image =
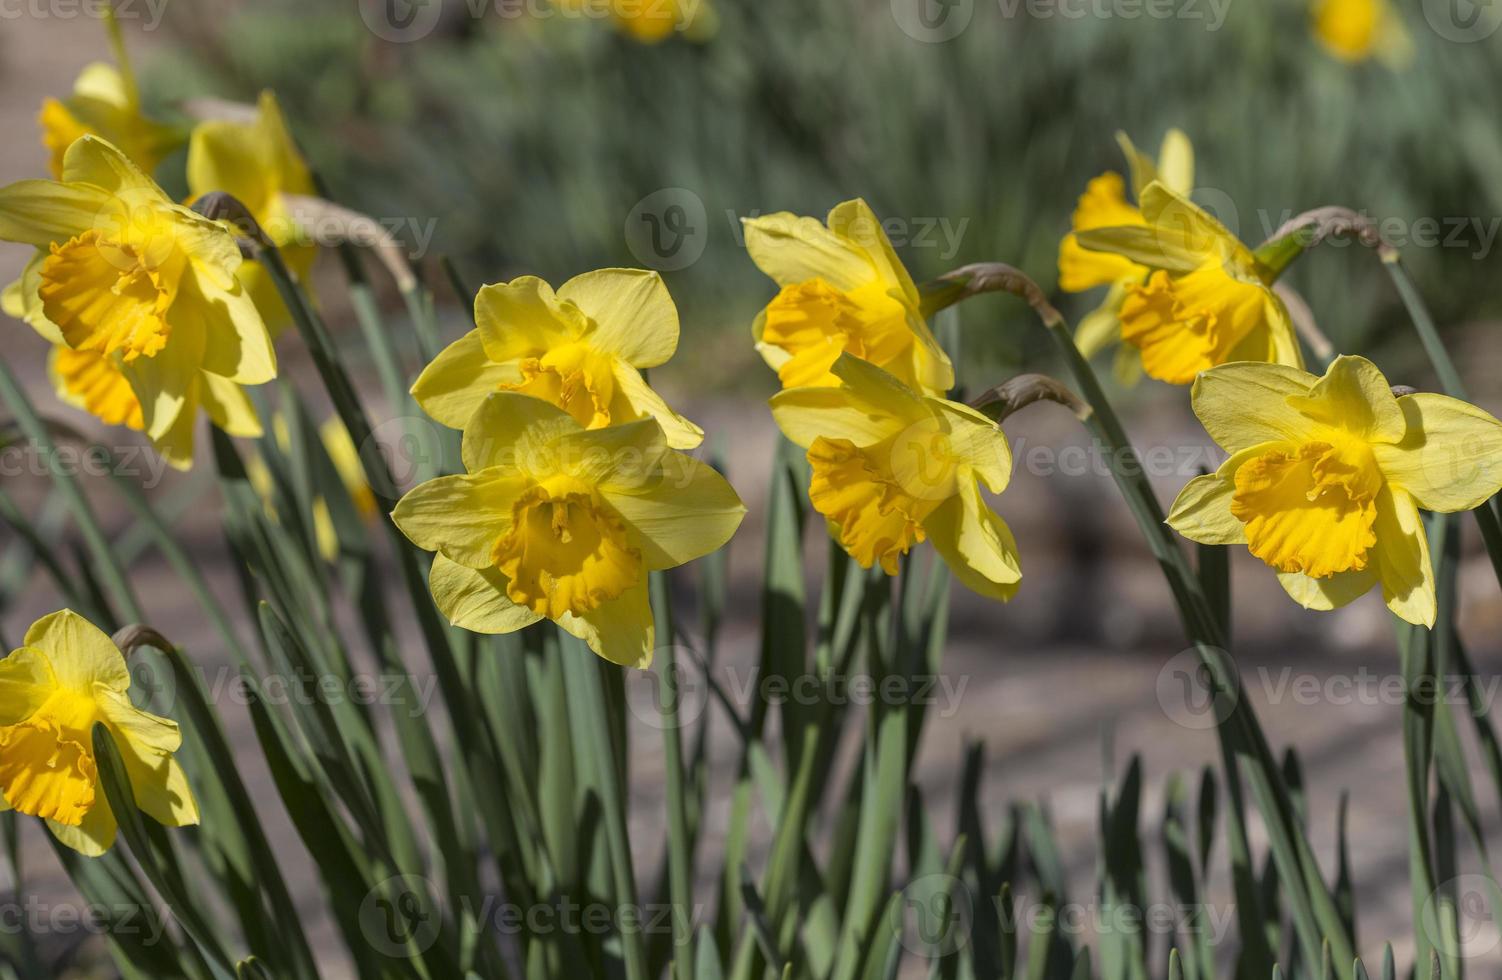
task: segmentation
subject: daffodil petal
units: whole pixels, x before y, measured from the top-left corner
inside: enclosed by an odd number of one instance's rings
[[[879,218],[863,199],[854,199],[837,204],[828,214],[827,225],[830,231],[864,250],[868,258],[888,285],[909,302],[916,303],[918,296],[917,289],[909,273],[896,254]]]
[[[65,825],[51,819],[46,820],[47,827],[59,843],[86,857],[99,857],[107,853],[114,844],[117,834],[117,824],[102,787],[97,794],[93,805],[85,815],[80,826]]]
[[[1120,310],[1126,297],[1126,287],[1121,281],[1114,282],[1101,305],[1081,319],[1075,331],[1074,342],[1083,357],[1090,359],[1111,344],[1121,342]]]
[[[1382,584],[1385,602],[1394,614],[1412,624],[1433,627],[1437,610],[1435,578],[1429,551],[1427,534],[1414,499],[1406,492],[1385,487],[1377,499],[1378,510],[1375,525],[1377,540],[1373,549],[1377,574]]]
[[[246,438],[259,438],[264,433],[256,408],[246,391],[238,384],[230,380],[205,371],[201,376],[200,393],[204,407],[214,424],[229,435]]]
[[[1231,363],[1218,366],[1199,375],[1193,384],[1192,401],[1195,413],[1215,442],[1228,452],[1233,453],[1267,442],[1302,442],[1313,429],[1312,421],[1291,404],[1290,398],[1308,395],[1317,379],[1300,370],[1282,365],[1255,363]]]
[[[14,725],[28,718],[40,708],[50,695],[57,683],[46,653],[33,647],[23,647],[12,652],[0,662],[0,727]]]
[[[1104,253],[1123,258],[1131,264],[1178,273],[1190,273],[1204,264],[1204,254],[1192,249],[1177,235],[1166,234],[1154,227],[1133,225],[1107,228],[1098,228],[1075,233],[1074,238],[1083,250]],[[1100,274],[1113,270],[1130,271],[1119,263],[1112,263],[1108,269],[1102,268]]]
[[[185,318],[196,317],[202,320],[205,343],[202,365],[203,370],[241,384],[261,384],[276,378],[277,358],[265,322],[249,294],[237,280],[231,279],[230,288],[225,288],[214,281],[217,276],[195,274],[184,278],[170,314],[174,328]]]
[[[75,690],[89,692],[97,683],[112,691],[124,691],[129,688],[131,680],[123,654],[109,636],[82,616],[68,608],[43,617],[31,625],[23,639],[24,646],[35,648],[45,654],[58,684]]]
[[[129,197],[129,205],[140,206],[147,203],[166,203],[167,199],[159,187],[116,146],[99,136],[90,134],[82,137],[71,145],[65,154],[62,179],[65,183],[91,185],[103,189],[113,195]]]
[[[702,443],[704,434],[701,428],[673,410],[647,382],[635,368],[624,362],[617,362],[614,369],[617,399],[625,403],[628,411],[619,416],[612,408],[612,418],[648,417],[655,420],[663,429],[670,447],[676,449],[694,449]]]
[[[586,330],[588,321],[585,313],[573,304],[561,300],[547,282],[534,276],[523,276],[509,282],[483,286],[475,298],[475,317],[482,344],[488,357],[495,362],[502,363],[548,349],[579,338]]]
[[[521,376],[514,362],[500,363],[490,360],[485,351],[479,330],[472,330],[440,352],[422,372],[412,387],[411,393],[426,413],[441,424],[454,428],[462,429],[486,397],[505,383],[515,383]]]
[[[125,765],[136,803],[142,810],[163,825],[177,827],[195,825],[199,822],[199,810],[183,769],[171,754],[181,747],[181,734],[177,723],[135,708],[123,693],[104,691],[95,697],[102,714],[115,739]]]
[[[1346,605],[1370,591],[1378,582],[1377,572],[1372,568],[1342,572],[1325,578],[1316,579],[1299,572],[1277,572],[1278,582],[1289,596],[1303,608],[1320,611],[1329,611]]]
[[[743,220],[745,247],[758,268],[783,288],[819,278],[841,291],[854,291],[880,276],[869,256],[852,242],[831,231],[815,218],[795,216],[787,211]]]
[[[657,482],[660,478],[659,470],[666,458],[672,456],[661,428],[652,418],[599,429],[578,429],[558,436],[551,444],[551,463],[556,470],[566,473],[583,483],[598,488],[632,489]]]
[[[616,664],[644,670],[651,666],[655,644],[655,630],[646,577],[618,597],[584,614],[565,613],[558,621],[559,626],[584,642],[598,655]]]
[[[1194,188],[1194,153],[1192,144],[1187,135],[1176,127],[1166,133],[1160,147],[1157,163],[1157,176],[1169,190],[1187,198]]]
[[[654,480],[631,489],[608,486],[600,488],[604,499],[636,533],[634,540],[640,547],[648,569],[663,569],[675,567],[717,550],[730,540],[742,521],[747,510],[732,486],[714,468],[676,451],[662,458]]]
[[[1306,396],[1295,396],[1290,403],[1310,417],[1327,425],[1343,428],[1373,444],[1399,442],[1406,432],[1407,422],[1388,381],[1372,362],[1363,357],[1343,355],[1336,358]]]
[[[430,590],[437,606],[453,625],[473,632],[485,634],[501,634],[514,632],[539,621],[542,617],[528,609],[515,603],[506,595],[506,578],[493,568],[471,569],[439,555],[435,556],[430,575]]]
[[[1022,575],[1017,545],[1007,524],[984,503],[978,486],[972,481],[962,481],[959,494],[940,505],[923,523],[923,529],[955,576],[966,587],[986,597],[1007,601],[1017,592]]]
[[[527,486],[522,476],[492,468],[478,473],[439,477],[419,485],[403,496],[392,513],[392,519],[409,540],[424,550],[437,552],[457,563],[477,569],[493,566],[495,544],[512,526],[514,505]]]
[[[1502,486],[1502,422],[1480,408],[1454,398],[1432,393],[1419,393],[1396,399],[1406,419],[1406,436],[1396,444],[1371,446],[1378,464],[1388,482],[1411,494],[1423,509],[1443,514],[1472,509],[1495,495]]]
[[[846,385],[838,388],[822,387],[784,389],[769,401],[774,419],[785,436],[800,447],[807,448],[818,438],[847,440],[859,448],[867,447],[892,436],[929,414],[919,397],[880,369],[850,357]]]
[[[993,493],[1001,493],[1009,483],[1013,466],[1011,450],[1005,434],[997,424],[980,412],[958,403],[935,399],[930,402],[948,429],[948,439],[952,450]]]
[[[44,250],[52,244],[65,242],[94,227],[111,208],[113,201],[109,193],[98,187],[34,179],[20,181],[0,188],[0,239],[27,244]]]
[[[154,446],[163,459],[175,469],[182,471],[190,470],[193,462],[197,418],[202,389],[202,378],[207,376],[201,372],[190,388],[187,397],[173,422],[159,435],[151,437]]]
[[[1212,257],[1228,260],[1246,260],[1249,256],[1248,250],[1223,224],[1184,195],[1173,190],[1159,180],[1149,184],[1139,195],[1139,205],[1145,220],[1163,242],[1166,250],[1182,249],[1205,258]],[[1238,265],[1250,262],[1236,261]]]
[[[566,282],[558,290],[559,298],[574,302],[596,325],[590,343],[598,350],[615,355],[636,368],[651,368],[667,362],[676,351],[679,338],[679,318],[677,309],[660,275],[654,271],[631,269],[605,269],[585,273]]]
[[[535,460],[549,458],[551,444],[563,435],[580,430],[579,424],[560,408],[544,400],[513,392],[496,392],[487,396],[465,426],[461,454],[466,470],[474,474],[493,466],[526,467]]]
[[[176,425],[182,413],[197,405],[204,339],[202,322],[193,319],[176,323],[166,346],[154,356],[138,358],[122,365],[122,370],[141,404],[146,432],[155,442]]]

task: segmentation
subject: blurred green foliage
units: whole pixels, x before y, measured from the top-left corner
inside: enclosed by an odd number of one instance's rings
[[[1011,260],[1048,285],[1054,278],[1057,243],[1087,178],[1122,166],[1112,134],[1122,128],[1149,150],[1173,124],[1187,130],[1198,148],[1198,197],[1255,244],[1296,211],[1334,202],[1407,223],[1426,218],[1451,247],[1407,243],[1405,253],[1443,322],[1495,312],[1489,237],[1502,220],[1502,76],[1498,35],[1473,44],[1445,40],[1428,22],[1448,9],[1436,0],[1403,5],[1415,57],[1406,69],[1336,62],[1313,39],[1304,0],[1064,0],[960,0],[950,16],[969,14],[969,25],[954,39],[931,44],[902,30],[920,0],[717,0],[720,30],[709,42],[641,46],[601,23],[535,15],[548,1],[449,0],[440,28],[415,43],[391,43],[368,31],[348,0],[263,0],[253,5],[173,4],[165,22],[181,43],[154,62],[149,88],[164,99],[211,93],[248,100],[263,86],[277,90],[309,154],[341,199],[377,217],[436,219],[432,252],[455,255],[469,280],[492,281],[532,272],[556,282],[593,266],[646,264],[628,248],[626,226],[638,202],[663,188],[686,188],[706,207],[703,258],[669,277],[685,313],[687,363],[735,374],[753,354],[713,328],[742,330],[772,289],[741,250],[737,215],[785,209],[822,215],[834,202],[860,194],[910,232],[900,251],[920,279],[970,261]],[[1405,321],[1375,262],[1354,247],[1306,257],[1290,276],[1339,348],[1368,350]],[[1044,347],[1016,306],[988,302],[966,310],[971,372],[1013,367]],[[1096,301],[1083,296],[1064,308],[1075,319]],[[1399,375],[1417,352],[1393,353]]]

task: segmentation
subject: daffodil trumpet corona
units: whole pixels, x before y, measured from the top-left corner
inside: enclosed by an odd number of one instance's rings
[[[1007,601],[1015,593],[1021,578],[1020,561],[1011,529],[985,502],[981,487],[1000,494],[1011,479],[1011,454],[1004,435],[995,423],[971,407],[914,391],[885,370],[846,353],[830,366],[840,386],[813,386],[785,389],[770,400],[773,415],[784,436],[806,451],[812,474],[809,492],[812,505],[825,518],[832,536],[863,568],[881,567],[889,576],[898,573],[901,560],[916,544],[929,540],[961,583],[983,596]]]
[[[196,418],[201,407],[227,434],[260,436],[262,426],[242,386],[264,383],[276,376],[276,357],[263,319],[238,276],[243,260],[232,230],[174,202],[117,148],[99,137],[83,136],[67,150],[62,181],[26,180],[0,188],[0,239],[31,245],[38,250],[18,281],[5,290],[4,307],[60,349],[52,358],[53,374],[64,400],[84,407],[104,420],[140,426],[171,465],[184,469],[191,466]]]
[[[786,388],[840,384],[831,367],[845,352],[874,364],[923,394],[942,395],[954,387],[954,369],[924,320],[923,298],[871,208],[863,200],[851,200],[834,207],[825,222],[784,212],[744,219],[745,245],[754,263],[778,285],[780,291],[752,325],[758,351]]]
[[[549,618],[610,662],[643,668],[650,665],[656,640],[648,593],[648,573],[681,565],[724,546],[741,522],[745,509],[732,487],[713,468],[671,448],[661,426],[651,417],[593,430],[552,402],[513,391],[487,394],[463,430],[462,457],[467,473],[424,482],[403,496],[391,516],[398,527],[416,546],[435,553],[429,584],[437,606],[454,625],[479,633],[508,633]]]
[[[1396,392],[1374,364],[1362,357],[1341,356],[1318,378],[1287,365],[1233,362],[1202,374],[1193,387],[1193,408],[1213,440],[1231,456],[1215,473],[1193,479],[1178,496],[1167,521],[1185,537],[1206,544],[1241,545],[1276,570],[1280,584],[1301,606],[1324,610],[1338,608],[1379,586],[1391,612],[1413,624],[1433,626],[1436,615],[1435,579],[1420,510],[1447,514],[1476,508],[1502,488],[1502,423],[1481,409],[1446,395]]]
[[[117,833],[116,819],[100,781],[92,734],[95,724],[105,725],[119,748],[136,805],[161,824],[177,827],[198,824],[200,814],[183,770],[174,756],[182,742],[178,724],[134,707],[130,699],[131,676],[123,654],[110,637],[75,612],[66,609],[39,619],[25,634],[22,646],[0,661],[0,808],[42,818],[58,842],[87,856],[99,856],[111,849]]]
[[[1146,280],[1126,286],[1119,313],[1122,339],[1139,350],[1143,368],[1149,376],[1174,384],[1190,384],[1200,372],[1233,361],[1262,361],[1302,369],[1302,356],[1289,313],[1272,287],[1279,270],[1270,269],[1215,218],[1161,181],[1150,182],[1139,195],[1141,222],[1082,230],[1075,235],[1082,249],[1129,261],[1147,270]]]
[[[703,430],[674,411],[647,383],[642,372],[667,362],[677,350],[680,326],[677,309],[659,273],[632,269],[606,269],[579,275],[556,289],[532,275],[481,288],[474,302],[476,328],[440,352],[414,383],[411,394],[438,423],[464,429],[474,413],[494,391],[511,391],[539,398],[563,410],[584,428],[597,429],[651,418],[660,425],[671,448],[687,449],[700,445]]]
[[[1134,346],[1121,343],[1121,309],[1132,287],[1144,283],[1151,270],[1123,255],[1089,250],[1080,244],[1079,233],[1101,228],[1146,225],[1142,210],[1128,198],[1126,178],[1110,170],[1089,181],[1074,210],[1070,232],[1061,241],[1058,260],[1059,287],[1068,293],[1108,287],[1103,303],[1081,320],[1074,341],[1087,359],[1113,345],[1118,345],[1114,368],[1117,378],[1128,384],[1136,382],[1142,374],[1142,359]],[[1117,133],[1117,140],[1126,159],[1132,199],[1140,201],[1146,188],[1157,179],[1176,194],[1189,196],[1194,186],[1194,153],[1187,135],[1173,128],[1164,137],[1156,160],[1140,152],[1125,133]]]

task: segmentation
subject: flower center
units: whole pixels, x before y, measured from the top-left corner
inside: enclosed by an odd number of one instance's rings
[[[1189,273],[1176,277],[1162,271],[1153,272],[1146,284],[1130,286],[1121,311],[1122,338],[1141,350],[1144,367],[1151,376],[1171,383],[1188,384],[1201,372],[1229,360],[1232,351],[1262,322],[1263,294],[1259,286],[1230,275],[1219,259]]]
[[[539,357],[527,357],[518,362],[522,377],[520,381],[503,383],[500,389],[515,391],[545,400],[561,408],[586,428],[602,428],[611,423],[610,404],[614,394],[614,379],[608,364],[593,356],[587,344],[573,343],[553,348]]]
[[[866,569],[879,562],[888,575],[896,575],[900,557],[926,538],[922,523],[947,495],[938,489],[953,483],[952,463],[941,454],[922,451],[894,470],[894,451],[898,459],[912,452],[909,447],[894,446],[890,441],[862,450],[848,440],[818,437],[806,453],[813,470],[809,496],[815,509],[826,517],[844,548]]]
[[[640,578],[642,561],[640,551],[629,544],[624,523],[590,492],[567,492],[554,496],[544,487],[533,487],[515,503],[513,528],[494,545],[494,558],[499,571],[508,578],[507,593],[512,600],[547,618],[557,619],[565,613],[585,613],[622,594]]]
[[[767,308],[761,342],[780,348],[792,356],[779,370],[779,378],[785,387],[839,385],[839,380],[829,370],[843,351],[883,367],[901,358],[914,342],[903,306],[886,293],[883,283],[873,282],[849,293],[836,289],[820,278],[783,288]]]
[[[92,751],[91,728],[98,715],[92,698],[64,689],[57,689],[29,719],[0,729],[0,792],[16,811],[73,826],[80,825],[96,799],[97,771]]]
[[[1314,578],[1325,578],[1341,572],[1364,569],[1368,562],[1368,551],[1375,543],[1376,495],[1381,487],[1381,475],[1365,446],[1336,447],[1326,442],[1309,442],[1289,451],[1273,450],[1243,464],[1237,471],[1230,513],[1244,523],[1249,550],[1260,559],[1283,572],[1300,572]]]
[[[104,238],[93,228],[60,245],[54,243],[41,268],[39,292],[46,317],[59,327],[69,347],[109,355],[120,351],[127,362],[141,356],[153,356],[166,345],[170,328],[165,316],[175,296],[157,267],[143,261],[142,253],[133,245]]]

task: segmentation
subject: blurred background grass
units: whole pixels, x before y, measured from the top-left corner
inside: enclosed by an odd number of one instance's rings
[[[686,317],[683,355],[674,368],[730,386],[757,378],[745,327],[772,290],[741,249],[736,216],[783,209],[822,215],[836,201],[861,194],[885,217],[902,220],[914,239],[898,249],[920,279],[970,261],[1009,260],[1051,285],[1058,242],[1087,178],[1123,166],[1112,135],[1121,128],[1150,151],[1170,125],[1186,129],[1198,149],[1198,197],[1256,244],[1287,215],[1322,204],[1341,203],[1383,218],[1447,220],[1502,212],[1501,37],[1456,44],[1430,27],[1452,0],[1407,0],[1399,12],[1414,43],[1407,67],[1336,61],[1315,41],[1305,0],[1066,0],[1065,7],[1023,0],[958,0],[950,18],[970,17],[959,36],[935,44],[904,31],[922,0],[714,0],[719,29],[708,41],[642,45],[598,20],[536,16],[547,4],[448,0],[435,31],[409,44],[375,36],[345,0],[263,0],[253,5],[202,0],[168,5],[164,22],[170,44],[155,51],[146,74],[148,93],[163,102],[209,93],[249,102],[260,88],[276,89],[309,155],[340,199],[375,216],[434,228],[426,261],[447,253],[475,284],[532,272],[556,282],[594,266],[653,264],[631,251],[627,222],[641,220],[639,203],[670,187],[669,201],[703,201],[703,224],[692,214],[698,260],[667,275]],[[1393,333],[1391,374],[1417,362],[1395,299],[1373,260],[1354,249],[1320,251],[1291,274],[1339,348],[1380,354]],[[1454,246],[1405,248],[1443,323],[1496,313],[1495,263],[1474,225]],[[972,386],[1045,355],[1043,342],[1014,304],[968,304],[966,375]],[[1065,306],[1075,319],[1096,301],[1085,296]]]

